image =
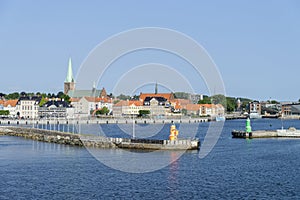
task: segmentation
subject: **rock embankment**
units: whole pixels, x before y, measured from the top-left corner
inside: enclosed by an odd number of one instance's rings
[[[100,148],[117,148],[118,143],[122,142],[122,138],[113,138],[97,136],[82,135],[48,130],[31,128],[17,127],[0,127],[0,135],[14,136],[44,142],[61,144],[68,145],[80,146]]]
[[[83,146],[83,144],[78,134],[74,134],[66,133],[55,131],[46,130],[29,128],[19,127],[0,127],[0,135],[23,137],[27,139],[30,139],[45,142],[63,144],[72,145]]]

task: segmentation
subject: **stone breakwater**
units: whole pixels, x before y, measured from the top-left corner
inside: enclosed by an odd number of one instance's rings
[[[116,147],[116,142],[118,142],[118,138],[97,137],[93,136],[87,136],[76,134],[67,133],[56,131],[47,130],[30,128],[18,127],[0,127],[0,135],[23,137],[27,139],[30,139],[43,142],[62,144],[68,145],[81,146],[91,147],[104,148],[112,148]]]
[[[149,140],[139,139],[117,138],[105,137],[97,136],[83,135],[67,133],[63,132],[32,128],[16,127],[0,127],[0,135],[23,137],[27,139],[37,140],[37,141],[53,143],[69,145],[81,146],[99,148],[120,148],[141,149],[174,150],[186,150],[199,149],[201,143],[197,140],[188,140],[190,139],[173,141],[167,140]]]
[[[81,140],[80,139],[79,135],[75,134],[66,133],[55,131],[46,130],[29,128],[17,127],[0,127],[0,135],[23,137],[27,139],[30,139],[45,142],[63,144],[75,145],[79,146],[83,146],[83,144]]]

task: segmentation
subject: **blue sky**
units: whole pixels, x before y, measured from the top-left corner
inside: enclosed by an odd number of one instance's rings
[[[120,32],[130,29],[144,27],[160,27],[172,29],[183,33],[191,37],[204,47],[217,65],[224,81],[227,95],[239,97],[248,97],[261,100],[275,99],[280,100],[298,100],[300,96],[298,88],[300,84],[300,4],[298,0],[290,1],[182,1],[178,3],[171,1],[27,1],[1,0],[0,5],[0,65],[1,69],[0,92],[10,93],[16,91],[35,91],[55,92],[62,91],[67,69],[68,58],[72,57],[74,73],[78,72],[81,64],[94,47],[109,37]],[[199,79],[199,83],[194,83],[196,92],[207,93],[204,82]],[[104,82],[98,85],[99,88],[104,86],[110,92],[115,85],[109,78]],[[178,65],[179,61],[168,56],[164,56],[162,60],[171,59],[170,65]],[[117,66],[109,73],[116,73],[121,71]],[[148,58],[156,54],[150,52]]]

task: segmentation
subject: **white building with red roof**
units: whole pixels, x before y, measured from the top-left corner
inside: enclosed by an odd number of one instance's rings
[[[9,117],[16,117],[17,115],[16,111],[16,107],[18,100],[18,99],[14,100],[0,100],[0,108],[1,110],[5,110],[9,111]]]

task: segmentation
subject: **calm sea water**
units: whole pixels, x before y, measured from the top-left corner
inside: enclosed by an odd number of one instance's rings
[[[300,139],[258,139],[248,140],[231,138],[231,129],[244,129],[245,120],[226,121],[222,134],[215,147],[209,155],[203,159],[199,159],[197,151],[189,151],[168,166],[154,172],[138,174],[119,171],[108,167],[97,160],[84,148],[38,142],[15,137],[0,136],[0,199],[300,199]],[[253,130],[262,129],[279,129],[282,125],[281,120],[252,120]],[[102,130],[112,136],[130,136],[123,133],[118,125],[102,125]],[[202,142],[209,123],[201,123],[197,135]],[[300,129],[300,120],[292,120],[282,122],[285,127],[293,126]],[[163,138],[170,127],[166,125],[154,138]],[[93,132],[94,127],[81,127],[81,131]]]

